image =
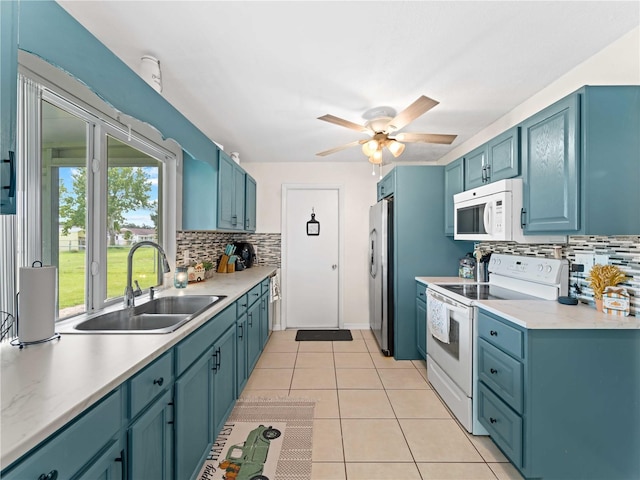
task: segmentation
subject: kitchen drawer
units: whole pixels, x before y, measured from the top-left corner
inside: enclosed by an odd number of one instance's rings
[[[206,351],[236,320],[236,308],[232,305],[211,319],[201,327],[181,342],[175,347],[176,361],[176,377],[178,377]]]
[[[417,298],[425,302],[426,302],[426,290],[427,286],[422,283],[418,282],[416,282],[416,298]]]
[[[481,338],[478,341],[478,371],[479,379],[492,389],[497,395],[519,413],[522,414],[523,402],[523,366],[521,362],[504,353]]]
[[[480,423],[487,429],[492,439],[503,451],[512,462],[518,467],[522,467],[523,440],[522,433],[522,418],[514,412],[485,386],[482,382],[478,382],[478,414]]]
[[[261,282],[261,294],[264,295],[264,294],[269,292],[270,288],[270,280],[268,277]]]
[[[154,399],[160,394],[167,389],[173,380],[173,350],[171,350],[148,366],[129,380],[129,391],[130,419],[134,418]]]
[[[248,305],[248,294],[244,294],[235,302],[237,311],[236,314],[238,318],[241,316],[246,313]]]
[[[479,336],[483,338],[492,344],[506,352],[518,358],[523,358],[523,347],[524,343],[523,338],[523,332],[506,324],[483,311],[479,309],[479,319],[478,324]]]
[[[248,306],[250,306],[254,304],[258,299],[261,295],[261,284],[259,284],[255,286],[247,293],[248,299]]]
[[[122,426],[122,393],[120,388],[111,393],[57,435],[53,435],[46,443],[37,448],[14,468],[9,471],[2,473],[2,478],[8,480],[36,479],[56,471],[59,479],[70,478],[76,474],[113,439]]]

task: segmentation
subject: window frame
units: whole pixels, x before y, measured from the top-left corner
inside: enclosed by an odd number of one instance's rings
[[[175,267],[176,247],[176,232],[181,224],[181,211],[177,207],[182,196],[182,149],[174,140],[163,138],[160,132],[152,126],[127,116],[111,107],[86,86],[64,72],[33,55],[19,51],[19,74],[37,85],[40,92],[37,108],[30,108],[24,115],[40,115],[41,101],[46,101],[88,122],[87,149],[87,180],[88,184],[87,213],[87,256],[85,280],[85,314],[122,301],[122,297],[107,299],[107,237],[106,233],[107,185],[107,135],[158,160],[162,166],[159,176],[162,183],[162,194],[158,198],[160,242],[164,249],[172,269]],[[22,238],[34,236],[41,239],[38,244],[25,246],[30,255],[21,255],[18,267],[29,261],[29,257],[43,258],[43,214],[39,206],[35,213],[39,218],[25,223]],[[42,196],[40,180],[28,179],[23,192],[26,204],[32,203],[41,204]],[[37,141],[36,158],[29,158],[29,162],[36,162],[37,172],[42,168],[40,118],[36,130],[22,134],[32,135],[31,142]],[[19,162],[28,162],[23,157],[19,151]],[[164,284],[168,286],[169,280],[165,276]]]

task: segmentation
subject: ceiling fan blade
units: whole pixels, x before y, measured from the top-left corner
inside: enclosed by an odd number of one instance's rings
[[[457,135],[439,134],[417,133],[401,133],[397,135],[396,134],[395,139],[401,142],[405,142],[410,143],[412,142],[419,143],[450,144],[456,139]]]
[[[439,102],[423,95],[404,110],[398,114],[387,124],[386,131],[396,131],[401,129],[432,108],[439,104]]]
[[[370,130],[364,126],[340,118],[329,114],[317,118],[318,119],[341,126],[360,132],[370,132]]]
[[[326,156],[337,152],[354,146],[360,145],[368,141],[368,139],[363,139],[339,146],[328,150],[317,153],[315,154],[318,156]]]

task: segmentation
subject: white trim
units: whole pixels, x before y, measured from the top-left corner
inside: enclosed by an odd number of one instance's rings
[[[286,303],[289,297],[287,290],[287,274],[288,270],[287,265],[287,240],[286,236],[287,228],[287,198],[290,190],[335,190],[338,194],[338,303],[338,325],[340,329],[344,328],[344,297],[343,280],[345,268],[344,257],[344,231],[345,233],[344,185],[340,184],[282,184],[281,196],[282,200],[281,225],[281,263],[282,279],[281,283],[282,295],[281,320],[280,327],[283,331],[287,328],[286,307]]]

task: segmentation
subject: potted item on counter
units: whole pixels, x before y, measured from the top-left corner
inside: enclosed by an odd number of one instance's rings
[[[595,264],[591,269],[588,277],[589,285],[594,294],[596,309],[601,312],[603,311],[603,293],[607,287],[614,287],[626,279],[625,273],[618,267],[614,265],[609,265]]]

